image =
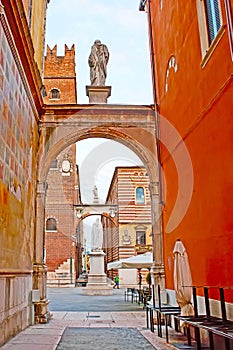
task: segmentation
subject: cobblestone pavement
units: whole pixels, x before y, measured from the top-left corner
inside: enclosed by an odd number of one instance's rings
[[[150,349],[165,350],[178,349],[173,346],[179,343],[185,344],[186,340],[181,334],[169,329],[169,344],[167,344],[165,339],[159,337],[146,328],[146,318],[142,305],[124,301],[124,289],[114,290],[114,295],[109,297],[99,298],[91,296],[88,297],[88,309],[92,309],[95,304],[98,309],[94,311],[74,311],[83,308],[83,297],[81,293],[81,289],[76,289],[60,288],[60,292],[51,290],[48,294],[51,300],[50,309],[53,315],[51,321],[47,324],[40,324],[29,327],[10,340],[0,349],[15,350],[63,350],[70,349],[87,350],[91,349],[100,350],[113,350]],[[74,335],[75,332],[85,334],[87,343],[89,347],[79,347],[78,341],[73,342],[70,331]],[[121,339],[126,338],[126,341],[118,346],[116,342],[112,348],[106,341],[108,332],[113,335],[117,335],[117,339]],[[111,311],[111,304],[116,302],[117,306],[124,305],[125,311]],[[58,311],[59,307],[60,302],[60,309],[64,309],[66,305],[73,304],[73,311]],[[72,301],[72,295],[78,294],[81,296]],[[99,335],[98,344],[92,337]],[[99,311],[100,304],[105,311]],[[134,307],[138,307],[140,311],[134,311]]]
[[[104,344],[105,349],[111,350],[115,350],[119,349],[124,350],[136,349],[145,350],[153,350],[154,348],[148,340],[142,336],[142,335],[137,329],[133,328],[96,328],[92,329],[88,328],[81,328],[67,327],[64,332],[62,336],[61,340],[57,348],[58,350],[75,349],[85,350],[102,349]]]

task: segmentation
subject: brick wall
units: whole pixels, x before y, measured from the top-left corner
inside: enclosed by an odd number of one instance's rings
[[[61,152],[56,158],[56,162],[54,162],[48,173],[47,180],[48,187],[46,197],[46,218],[55,218],[57,225],[57,231],[46,231],[45,237],[46,259],[46,264],[49,271],[54,271],[64,262],[69,258],[72,249],[72,257],[77,259],[76,242],[75,238],[76,234],[77,220],[74,214],[73,204],[78,204],[80,200],[80,192],[74,188],[79,188],[78,183],[78,175],[76,167],[76,145],[74,144]],[[75,61],[75,55],[74,44],[70,49],[65,45],[65,56],[57,56],[57,44],[52,50],[47,45],[47,54],[45,58],[44,73],[44,83],[48,96],[44,98],[44,102],[49,104],[76,103],[76,84]],[[60,93],[60,99],[50,99],[50,90],[54,88],[58,89]],[[62,165],[64,159],[70,160],[71,168],[69,172],[63,172]],[[76,270],[81,270],[80,261],[75,261]],[[82,226],[81,228],[81,237],[77,237],[78,242],[82,242]]]
[[[75,256],[75,240],[68,237],[59,231],[55,232],[50,231],[52,232],[47,231],[46,234],[46,264],[48,268],[48,271],[55,271],[59,266],[60,265],[70,257],[70,253],[72,252],[72,258],[76,257]]]
[[[70,49],[65,45],[65,56],[57,56],[57,44],[52,50],[48,45],[47,47],[47,55],[45,56],[44,69],[44,84],[46,89],[47,95],[44,99],[45,104],[72,104],[76,103],[77,99],[76,92],[76,84],[75,61],[75,49],[74,44]],[[59,90],[60,94],[60,99],[55,99],[51,98],[51,89],[55,89],[54,88]]]

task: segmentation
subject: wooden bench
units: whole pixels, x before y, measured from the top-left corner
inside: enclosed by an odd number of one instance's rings
[[[187,334],[188,338],[188,344],[191,345],[191,338],[189,326],[194,328],[197,350],[201,350],[202,348],[201,340],[200,335],[200,331],[203,330],[207,331],[209,336],[209,346],[211,350],[219,350],[214,343],[214,335],[216,335],[224,338],[225,342],[225,349],[228,350],[233,349],[233,321],[227,319],[225,301],[224,288],[220,287],[205,286],[201,287],[193,287],[194,316],[184,316],[178,315],[174,317],[178,320],[184,322],[185,326],[188,330]],[[218,317],[211,315],[209,297],[209,290],[216,287],[219,291],[219,295],[221,310],[221,315]],[[198,310],[196,288],[203,288],[204,293],[205,309],[205,315],[198,315]]]

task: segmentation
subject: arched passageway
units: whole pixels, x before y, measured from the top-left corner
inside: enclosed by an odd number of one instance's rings
[[[152,106],[130,106],[108,105],[73,105],[71,106],[51,105],[46,107],[40,123],[40,147],[38,157],[38,166],[39,170],[38,177],[37,202],[36,243],[34,274],[34,288],[40,289],[41,298],[45,303],[40,302],[37,312],[43,317],[48,311],[46,296],[46,268],[43,262],[43,253],[44,231],[46,186],[46,178],[51,163],[58,154],[67,147],[79,141],[87,138],[100,137],[114,140],[125,145],[134,152],[140,158],[148,173],[150,185],[152,221],[153,249],[154,260],[155,262],[153,271],[156,279],[164,279],[160,217],[159,188],[158,166],[156,148],[156,134],[154,118],[155,116]]]

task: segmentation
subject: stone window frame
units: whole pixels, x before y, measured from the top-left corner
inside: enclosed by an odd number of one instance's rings
[[[230,0],[224,0],[226,15],[227,24],[228,32],[229,41],[231,56],[233,62],[233,23],[232,6]]]
[[[60,89],[56,88],[58,87],[54,87],[50,89],[49,92],[49,100],[60,100],[61,96],[61,92]],[[55,91],[58,97],[53,97],[53,92],[55,95]]]
[[[57,226],[58,222],[56,218],[50,216],[50,218],[49,216],[46,220],[45,227],[45,231],[48,232],[57,232]],[[56,225],[53,226],[53,229],[49,229],[47,225],[47,224],[49,220],[54,221],[52,222]]]
[[[138,205],[145,205],[146,203],[146,197],[145,192],[146,194],[145,187],[140,185],[141,186],[136,186],[135,191],[135,204]],[[144,199],[144,201],[143,202],[139,201],[137,195],[137,190],[139,189],[143,189]]]
[[[204,68],[206,64],[212,55],[221,39],[225,31],[225,25],[223,25],[221,4],[219,0],[217,0],[218,2],[221,24],[219,29],[215,36],[215,38],[210,42],[208,30],[208,23],[206,10],[206,6],[205,4],[206,0],[196,0],[196,4],[197,14],[199,33],[201,49],[202,58],[201,67]]]
[[[136,226],[135,229],[136,241],[136,245],[146,245],[146,233],[147,227],[143,225],[138,225],[140,226]],[[142,233],[144,237],[143,241],[144,241],[143,243],[138,241],[139,235],[142,236]]]

